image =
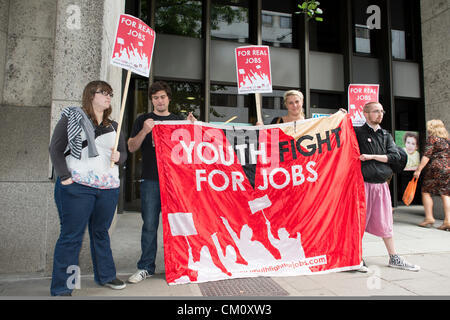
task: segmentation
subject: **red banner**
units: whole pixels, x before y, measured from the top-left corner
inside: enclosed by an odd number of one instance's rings
[[[338,112],[329,117],[262,127],[245,127],[219,126],[198,122],[194,124],[186,121],[160,122],[153,129],[158,165],[161,193],[166,279],[169,284],[200,282],[241,277],[298,275],[358,269],[362,260],[362,239],[365,223],[365,198],[358,144],[349,115]]]

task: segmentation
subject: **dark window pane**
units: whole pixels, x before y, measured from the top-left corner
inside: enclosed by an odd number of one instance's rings
[[[237,115],[237,118],[232,122],[244,123],[248,123],[249,116],[248,109],[250,102],[250,96],[246,95],[238,94],[237,87],[220,85],[211,85],[211,93],[210,112],[209,116],[211,122],[223,122]]]
[[[319,115],[324,114],[332,114],[338,111],[339,107],[340,108],[348,109],[344,105],[342,101],[342,94],[327,93],[323,93],[311,92],[311,104],[310,102],[312,116],[314,117],[315,114]]]
[[[353,12],[354,36],[354,53],[360,53],[375,56],[378,54],[376,50],[378,47],[378,41],[377,36],[380,30],[374,29],[370,29],[367,24],[369,18],[375,14],[371,11],[367,12],[368,8],[372,5],[378,5],[377,1],[369,0],[353,0],[352,3]]]
[[[392,26],[391,30],[392,40],[392,54],[394,59],[414,59],[413,36],[413,28],[412,21],[414,10],[414,5],[410,5],[412,1],[397,0],[395,1],[391,1],[391,22]]]
[[[310,46],[311,50],[316,51],[336,53],[342,53],[340,25],[344,23],[342,14],[338,14],[341,9],[339,1],[326,1],[328,2],[321,1],[319,7],[323,10],[323,14],[320,15],[323,19],[322,23],[311,19],[309,27],[310,31]]]
[[[211,39],[220,39],[231,40],[239,42],[249,42],[249,16],[248,1],[239,0],[233,1],[229,1],[213,0],[211,8]]]
[[[292,26],[292,14],[293,10],[289,1],[271,1],[262,1],[262,36],[263,44],[278,47],[286,47],[290,48],[293,47]]]
[[[197,38],[201,38],[202,5],[202,1],[172,0],[156,0],[155,19],[155,31],[158,33],[179,35]]]
[[[187,116],[189,112],[192,112],[194,116],[198,119],[200,118],[201,94],[201,85],[198,83],[189,82],[185,81],[166,81],[171,88],[172,92],[172,98],[169,107],[169,111],[172,113]]]
[[[264,124],[270,124],[273,118],[286,115],[287,113],[286,109],[283,103],[283,96],[285,91],[281,90],[273,90],[273,93],[266,93],[262,94],[262,116]]]

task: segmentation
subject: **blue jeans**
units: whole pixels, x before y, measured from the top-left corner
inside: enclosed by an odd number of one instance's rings
[[[109,229],[113,219],[119,196],[119,188],[111,189],[99,189],[75,183],[66,186],[61,184],[59,177],[55,185],[55,202],[58,210],[60,221],[60,235],[55,247],[51,288],[50,289],[51,295],[58,295],[71,292],[73,283],[70,278],[73,274],[73,266],[78,266],[83,237],[87,226],[89,231],[91,255],[93,264],[94,278],[95,282],[102,285],[116,278],[116,270],[110,245]]]
[[[141,182],[141,208],[143,223],[141,237],[141,251],[142,249],[141,257],[137,264],[137,268],[140,269],[147,270],[150,274],[154,274],[155,270],[155,262],[157,250],[157,234],[159,223],[159,218],[161,210],[161,206],[159,181],[146,179]]]

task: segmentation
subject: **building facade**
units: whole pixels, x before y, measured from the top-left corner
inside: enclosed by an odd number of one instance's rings
[[[123,81],[123,71],[109,64],[118,14],[127,13],[139,17],[157,32],[150,79],[132,75],[122,131],[128,136],[135,117],[151,109],[146,95],[149,82],[160,80],[168,81],[174,92],[170,111],[183,114],[192,110],[198,119],[208,122],[223,122],[236,115],[234,122],[256,123],[255,100],[252,95],[237,95],[234,53],[236,47],[252,44],[262,44],[270,47],[274,93],[263,94],[262,107],[264,123],[269,123],[274,116],[283,115],[282,94],[289,89],[300,89],[305,95],[305,112],[308,117],[336,112],[340,107],[347,107],[347,88],[350,83],[380,85],[380,100],[387,112],[382,125],[393,133],[397,131],[416,131],[420,133],[422,147],[425,139],[425,122],[438,117],[449,127],[450,79],[450,0],[349,0],[321,1],[323,22],[308,21],[302,14],[296,14],[298,1],[246,0],[98,0],[0,0],[0,155],[1,159],[0,174],[0,273],[51,272],[53,248],[59,231],[59,221],[53,198],[53,182],[48,147],[52,130],[63,107],[80,104],[82,90],[87,82],[98,79],[109,81],[115,90],[113,116],[118,117]],[[119,210],[139,210],[140,153],[129,155],[128,163],[122,170],[122,190]],[[395,204],[412,172],[394,177],[391,187]],[[81,260],[83,272],[90,269],[88,244],[85,240]]]

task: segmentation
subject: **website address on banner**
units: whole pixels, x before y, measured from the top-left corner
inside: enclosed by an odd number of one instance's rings
[[[289,262],[276,265],[259,268],[246,271],[246,272],[253,273],[276,272],[283,269],[297,269],[303,267],[310,267],[322,265],[326,265],[327,264],[327,260],[326,255],[322,255],[322,256],[313,257],[294,262]]]

